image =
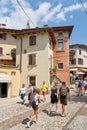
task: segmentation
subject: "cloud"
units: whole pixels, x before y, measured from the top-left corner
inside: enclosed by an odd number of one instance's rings
[[[73,19],[73,17],[74,16],[70,15],[70,19]]]
[[[60,10],[62,6],[62,4],[60,4],[55,7],[49,10],[48,11],[45,15],[45,17],[41,20],[44,22],[48,22],[50,19],[52,21],[54,17],[55,20],[55,16],[59,11],[60,13]]]
[[[64,7],[63,8],[63,4],[59,3],[61,4],[57,4],[54,6],[50,3],[52,2],[45,2],[47,1],[42,2],[38,2],[35,4],[39,3],[37,7],[38,8],[34,8],[37,6],[34,6],[32,7],[31,3],[28,2],[28,0],[18,0],[21,4],[25,12],[27,13],[28,17],[27,17],[21,8],[18,4],[16,0],[1,0],[0,3],[0,22],[5,23],[7,24],[7,28],[15,28],[19,29],[27,27],[26,26],[27,21],[29,18],[30,24],[31,27],[40,26],[45,24],[49,24],[50,22],[54,23],[58,22],[67,21],[66,15],[68,14],[70,19],[71,19],[75,16],[70,15],[72,14],[70,13],[78,10],[83,11],[82,5],[79,3]],[[87,8],[87,2],[84,3],[85,8]]]

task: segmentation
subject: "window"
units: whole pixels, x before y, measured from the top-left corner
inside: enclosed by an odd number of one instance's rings
[[[60,36],[63,36],[63,34],[64,33],[60,32],[59,31],[58,36],[62,37]]]
[[[51,69],[52,67],[52,55],[50,55],[49,61],[49,65]]]
[[[29,39],[29,45],[31,45],[29,46],[36,45],[36,36],[30,36]]]
[[[79,65],[83,65],[83,59],[79,58],[78,59],[78,63]]]
[[[0,40],[3,40],[1,39],[6,40],[6,34],[4,33],[0,33]]]
[[[61,51],[62,50],[64,49],[63,43],[63,39],[58,39],[58,44],[57,49]]]
[[[3,53],[3,49],[4,48],[0,47],[0,55],[4,54]]]
[[[70,64],[73,65],[77,64],[76,63],[76,59],[72,59],[71,61],[70,59]]]
[[[36,54],[30,54],[29,57],[29,65],[35,65],[36,63]]]
[[[79,50],[79,55],[81,55],[81,50]]]
[[[63,69],[63,63],[58,63],[58,69]]]
[[[36,84],[36,77],[34,76],[30,76],[29,79],[29,83],[33,85],[35,88]]]

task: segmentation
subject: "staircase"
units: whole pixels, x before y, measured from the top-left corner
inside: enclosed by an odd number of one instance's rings
[[[51,77],[50,75],[50,86],[52,87],[56,81],[58,83],[58,87],[60,87],[62,83],[62,82],[56,75],[52,75]]]

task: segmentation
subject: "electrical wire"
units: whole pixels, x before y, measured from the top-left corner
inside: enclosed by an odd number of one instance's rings
[[[35,25],[30,17],[26,12],[18,0],[16,0],[19,6],[20,6],[24,13],[31,22],[35,28]]]
[[[83,0],[80,0],[80,2],[82,6],[82,7],[84,10],[87,15],[87,11],[82,1]]]

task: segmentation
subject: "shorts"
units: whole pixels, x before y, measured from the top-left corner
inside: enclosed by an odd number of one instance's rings
[[[64,105],[67,105],[67,96],[60,96],[60,103]]]
[[[55,95],[51,95],[51,102],[52,104],[57,103],[58,103],[58,97]]]
[[[38,110],[38,104],[37,106],[35,102],[32,102],[32,106],[33,110]]]
[[[22,97],[19,97],[23,100],[24,100],[25,94],[21,94],[20,96]]]
[[[42,95],[45,96],[46,96],[46,92],[42,92]]]
[[[79,87],[78,90],[81,91],[82,91],[82,87]]]

